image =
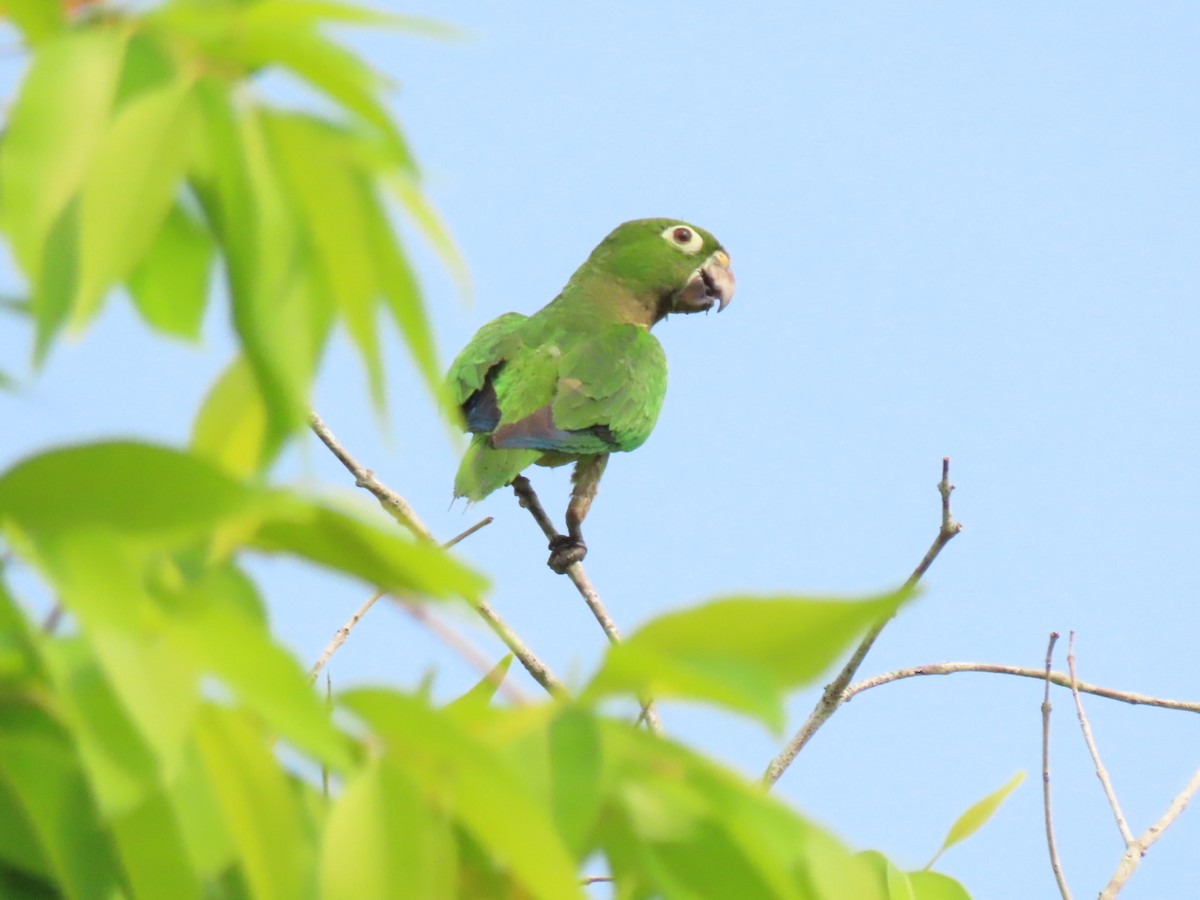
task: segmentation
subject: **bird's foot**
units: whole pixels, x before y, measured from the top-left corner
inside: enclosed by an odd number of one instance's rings
[[[549,546],[551,553],[547,563],[552,570],[559,574],[564,574],[570,566],[583,560],[587,552],[587,548],[584,542],[565,535],[558,535],[550,541]]]

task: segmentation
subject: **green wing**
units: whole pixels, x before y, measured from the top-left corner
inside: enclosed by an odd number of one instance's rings
[[[518,313],[507,313],[483,326],[452,363],[448,376],[451,394],[466,418],[468,430],[476,432],[461,462],[455,478],[454,495],[476,501],[508,483],[537,459],[541,452],[526,449],[512,450],[497,450],[490,445],[490,433],[496,425],[496,396],[488,382],[509,367],[508,360],[525,356],[522,329],[528,318]]]
[[[551,408],[554,425],[565,432],[582,432],[590,436],[593,449],[584,452],[630,451],[637,448],[647,439],[657,419],[666,390],[667,370],[665,355],[658,341],[644,327],[620,323],[585,339],[563,354],[555,395]]]
[[[534,461],[637,449],[648,437],[659,414],[666,387],[666,360],[660,344],[641,326],[626,324],[611,325],[594,334],[555,341],[544,334],[534,347],[526,346],[522,325],[528,320],[516,314],[505,315],[483,327],[450,367],[451,388],[466,417],[469,430],[476,432],[456,475],[454,495],[476,500],[507,484]]]
[[[448,379],[455,402],[460,406],[466,402],[470,396],[482,388],[491,369],[514,354],[522,347],[520,328],[528,319],[522,314],[511,312],[500,316],[480,328],[471,340],[458,355],[450,367]]]

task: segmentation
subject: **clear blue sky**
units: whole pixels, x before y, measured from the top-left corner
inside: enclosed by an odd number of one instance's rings
[[[588,523],[588,573],[626,631],[657,612],[729,592],[866,592],[903,581],[937,531],[939,460],[951,456],[956,515],[966,526],[928,575],[926,595],[887,630],[862,673],[945,659],[1040,665],[1049,630],[1076,630],[1081,677],[1104,685],[1181,698],[1200,698],[1196,651],[1200,488],[1200,251],[1200,7],[1193,3],[515,4],[426,2],[404,10],[444,17],[470,30],[469,40],[353,39],[404,86],[393,103],[426,170],[428,189],[460,243],[474,282],[473,305],[463,305],[426,253],[419,259],[445,361],[489,318],[542,306],[611,226],[635,216],[677,216],[712,230],[730,251],[740,288],[726,313],[669,320],[656,330],[670,358],[671,386],[655,434],[635,455],[613,457]],[[940,863],[983,900],[1053,896],[1039,810],[1040,684],[993,675],[905,681],[862,696],[834,717],[776,789],[856,847],[876,847],[909,867],[924,864],[959,811],[1022,768],[1031,776],[987,828]],[[457,453],[394,345],[387,431],[371,411],[359,365],[342,340],[326,360],[314,404],[345,444],[447,538],[487,513],[498,520],[461,549],[494,582],[492,601],[563,678],[584,679],[604,641],[568,582],[548,572],[542,535],[504,491],[471,510],[447,509]],[[79,341],[57,348],[46,371],[17,395],[0,395],[0,465],[50,443],[121,434],[182,444],[192,411],[232,349],[224,309],[215,305],[198,349],[147,338],[120,300]],[[1097,738],[1135,832],[1149,825],[1200,762],[1200,723],[1185,715],[1092,700],[1087,702]],[[1068,693],[1056,692],[1053,762],[1058,840],[1075,895],[1095,895],[1122,850],[1077,730]],[[410,685],[436,667],[439,693],[468,685],[473,673],[392,609],[375,610],[330,665],[336,687],[370,680]],[[362,588],[269,562],[257,566],[281,637],[308,662],[364,597]],[[667,730],[756,776],[784,738],[703,708],[665,707]],[[1123,897],[1188,897],[1200,881],[1200,810],[1193,809],[1154,847]],[[278,467],[280,480],[349,496],[347,475],[313,440]],[[535,485],[556,517],[566,501],[566,472],[534,472]],[[27,353],[26,336],[1,319],[0,355],[9,369]],[[455,620],[492,651],[493,641],[463,615]],[[807,693],[790,705],[796,725],[815,699]]]

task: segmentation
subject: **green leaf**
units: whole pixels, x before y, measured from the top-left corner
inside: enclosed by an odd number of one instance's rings
[[[890,900],[916,900],[908,876],[897,868],[885,857],[877,851],[864,851],[858,855],[859,859],[865,862],[873,871],[878,884],[885,891],[884,896]]]
[[[46,243],[41,269],[32,286],[33,294],[32,301],[35,318],[35,335],[34,364],[43,362],[53,341],[67,320],[77,288],[78,278],[79,203],[77,197],[72,199],[53,224]]]
[[[421,190],[418,183],[411,173],[394,173],[386,178],[386,183],[411,221],[417,226],[418,231],[428,242],[452,278],[456,286],[464,298],[469,298],[471,291],[469,271],[459,250],[440,215]]]
[[[325,765],[338,771],[347,771],[353,764],[346,739],[333,727],[326,706],[309,685],[307,677],[293,657],[273,641],[265,622],[251,613],[229,595],[229,581],[233,574],[227,569],[207,569],[200,578],[174,592],[170,603],[171,621],[169,632],[172,643],[200,670],[216,676],[245,706],[259,715],[285,739],[311,754]]]
[[[20,268],[32,279],[39,279],[47,236],[82,183],[87,167],[106,129],[125,49],[125,36],[117,29],[89,28],[67,32],[38,46],[9,118],[0,155],[0,194],[3,198],[4,224]],[[45,0],[33,0],[49,7]]]
[[[33,628],[10,595],[2,577],[0,578],[0,697],[6,691],[17,693],[25,691],[27,678],[43,675],[37,652]],[[0,563],[0,577],[4,569]]]
[[[180,81],[143,91],[118,110],[88,166],[81,192],[80,227],[80,278],[72,322],[80,326],[92,316],[109,286],[127,277],[150,248],[173,203],[190,154],[194,124],[189,83]]]
[[[66,18],[62,4],[41,0],[3,0],[0,4],[0,10],[23,32],[26,42],[33,45],[63,29],[66,24]]]
[[[177,68],[168,45],[144,31],[134,31],[128,41],[126,53],[116,94],[114,108],[119,109],[126,103],[144,91],[167,86],[177,76]]]
[[[434,544],[403,539],[345,514],[278,492],[274,496],[271,512],[249,540],[254,547],[269,552],[287,552],[359,577],[382,590],[407,594],[413,592],[435,598],[463,597],[473,600],[481,596],[488,583]]]
[[[420,900],[455,896],[456,852],[449,820],[443,813],[434,810],[402,769],[392,759],[374,759],[347,784],[330,813],[321,849],[320,876],[321,896],[330,900],[357,900],[370,897]]]
[[[478,682],[467,691],[443,707],[444,711],[461,722],[467,723],[475,716],[488,707],[507,674],[513,660],[511,652],[505,656]]]
[[[130,276],[129,287],[134,304],[147,324],[165,333],[189,339],[198,338],[208,291],[208,278],[215,250],[212,238],[208,231],[177,204],[172,207],[145,256]]]
[[[265,406],[266,424],[259,467],[272,458],[286,437],[302,424],[307,409],[306,394],[316,357],[312,347],[322,345],[324,335],[314,336],[315,318],[310,308],[315,302],[329,307],[327,298],[314,296],[305,279],[297,276],[300,249],[293,215],[282,192],[275,163],[266,151],[259,111],[235,104],[230,84],[211,75],[196,82],[195,90],[202,138],[193,161],[192,186],[224,256],[233,322]],[[161,14],[189,8],[169,5]],[[289,340],[278,340],[280,334],[289,334]]]
[[[240,117],[235,107],[230,83],[213,75],[207,75],[196,80],[193,92],[199,112],[197,147],[192,160],[191,185],[199,200],[209,226],[225,253],[231,290],[236,294],[247,290],[255,272],[259,245],[259,217],[240,131]]]
[[[385,590],[445,597],[479,598],[487,582],[434,544],[412,540],[283,491],[268,491],[238,483],[193,455],[142,444],[114,442],[51,451],[24,461],[0,477],[0,525],[10,522],[49,552],[63,552],[63,535],[79,535],[80,542],[70,547],[82,556],[97,556],[96,564],[111,576],[112,584],[103,585],[112,608],[87,589],[86,567],[79,564],[79,602],[114,625],[121,624],[120,590],[135,598],[145,595],[139,581],[145,575],[115,568],[137,548],[183,549],[200,537],[220,537],[218,549],[253,548],[267,552],[287,552],[358,577]],[[70,571],[50,572],[66,591]],[[132,580],[118,591],[119,578]],[[113,555],[111,566],[103,560],[105,552]],[[130,542],[117,545],[117,536]]]
[[[5,823],[4,829],[0,830],[0,874],[9,869],[15,869],[30,881],[36,880],[44,883],[53,880],[53,872],[40,844],[34,827],[23,810],[18,796],[10,790],[4,777],[0,777],[0,820]],[[0,875],[0,896],[24,897],[26,892],[16,890],[4,881],[4,874]]]
[[[532,800],[525,786],[499,755],[453,723],[451,719],[413,698],[378,690],[358,690],[342,695],[341,704],[364,719],[386,742],[388,755],[436,806],[447,809],[491,856],[506,862],[514,876],[532,896],[553,899],[581,896],[572,860],[554,830],[548,812]]]
[[[952,878],[940,873],[922,870],[908,873],[909,882],[913,892],[914,900],[970,900],[970,896],[964,887]]]
[[[567,706],[555,717],[549,726],[551,798],[555,823],[564,842],[579,862],[587,849],[595,821],[599,813],[603,796],[601,739],[592,713],[573,706]]]
[[[343,134],[306,116],[274,115],[266,119],[274,156],[282,162],[290,196],[297,208],[297,220],[310,235],[321,275],[366,366],[371,394],[377,405],[383,403],[383,372],[376,329],[374,300],[378,284],[367,236],[367,213],[371,198],[350,166],[353,156]]]
[[[309,897],[315,874],[313,864],[316,847],[291,785],[271,751],[271,737],[255,729],[245,715],[209,706],[204,708],[195,734],[200,755],[226,828],[233,837],[251,896],[259,897]]]
[[[303,247],[294,211],[279,180],[280,161],[275,158],[265,134],[265,117],[251,112],[236,120],[237,138],[253,203],[251,213],[255,229],[246,266],[230,267],[234,322],[266,403],[268,415],[268,453],[303,423],[307,413],[307,393],[324,335],[317,332],[318,308],[333,308],[327,293],[314,288],[312,263],[301,256],[310,248]]]
[[[235,477],[247,477],[259,471],[267,462],[266,445],[267,413],[252,370],[245,357],[239,355],[222,373],[209,391],[193,423],[190,447],[194,453]]]
[[[128,442],[111,442],[49,451],[21,462],[0,477],[0,523],[10,519],[27,532],[48,534],[85,530],[102,530],[151,539],[161,544],[173,544],[204,533],[220,521],[249,510],[256,494],[195,457],[163,448]]]
[[[98,661],[83,639],[48,643],[43,654],[63,717],[68,722],[96,802],[103,813],[123,812],[140,803],[159,781],[158,767],[152,751],[127,713]]]
[[[192,867],[202,878],[212,878],[233,866],[237,861],[235,844],[230,832],[223,826],[221,810],[204,768],[196,742],[192,741],[187,745],[179,774],[168,787],[173,807],[178,817],[183,838]]]
[[[316,26],[324,22],[396,28],[435,38],[450,38],[461,37],[463,32],[451,25],[427,18],[396,14],[328,0],[260,0],[245,11],[243,21],[258,26]]]
[[[187,900],[202,897],[196,874],[191,864],[178,821],[168,798],[160,788],[147,796],[138,806],[111,820],[112,833],[131,888],[131,897],[165,900]]]
[[[376,128],[387,143],[388,151],[394,164],[412,170],[414,166],[403,137],[376,95],[386,82],[355,55],[306,27],[284,26],[267,21],[259,23],[251,21],[242,25],[236,50],[240,59],[249,66],[277,64],[286,68]]]
[[[744,780],[687,749],[615,721],[597,720],[602,738],[604,807],[596,825],[597,850],[604,853],[618,882],[633,896],[713,896],[802,898],[806,900],[881,900],[885,896],[873,886],[872,875],[833,838]]]
[[[132,802],[140,802],[155,779],[171,779],[177,772],[199,700],[198,673],[162,627],[161,614],[147,588],[146,554],[140,543],[106,530],[66,531],[40,543],[44,566],[64,606],[72,611],[122,710],[153,755],[152,761],[120,760],[105,769],[107,775],[124,765],[132,783],[129,793],[97,795],[104,814],[122,810]],[[134,744],[126,729],[116,723],[118,703],[88,710],[87,719],[96,729],[97,743],[118,752]],[[96,718],[103,709],[113,710],[103,721]]]
[[[43,712],[27,706],[0,706],[0,781],[19,805],[26,822],[32,829],[58,886],[67,897],[102,899],[116,894],[118,883],[118,868],[105,832],[101,826],[69,739]],[[35,870],[42,868],[32,859]]]
[[[971,806],[953,823],[940,847],[925,868],[929,869],[933,864],[946,850],[969,837],[985,824],[1004,802],[1012,791],[1023,781],[1026,773],[1022,770],[1017,773],[1006,783]]]
[[[858,854],[851,854],[830,835],[814,827],[810,831],[801,851],[805,875],[814,897],[823,900],[840,900],[851,896],[858,900],[888,900],[886,880],[882,885],[877,877],[873,864]]]
[[[455,408],[449,396],[441,364],[438,360],[431,328],[415,277],[383,211],[378,205],[373,205],[368,214],[368,225],[371,250],[376,262],[385,302],[412,356],[418,372],[441,408],[447,410]]]
[[[585,691],[584,698],[620,693],[658,697],[682,697],[715,703],[756,716],[774,728],[783,726],[782,692],[815,681],[862,631],[892,616],[912,592],[902,590],[853,602],[835,599],[781,598],[729,598],[651,620],[623,643],[610,647],[604,662]]]

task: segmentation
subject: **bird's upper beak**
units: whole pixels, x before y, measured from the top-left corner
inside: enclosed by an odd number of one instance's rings
[[[729,266],[730,261],[726,251],[718,249],[692,273],[685,285],[676,296],[671,311],[678,313],[691,313],[710,310],[714,304],[718,304],[718,312],[724,309],[730,302],[735,290],[735,278]]]

